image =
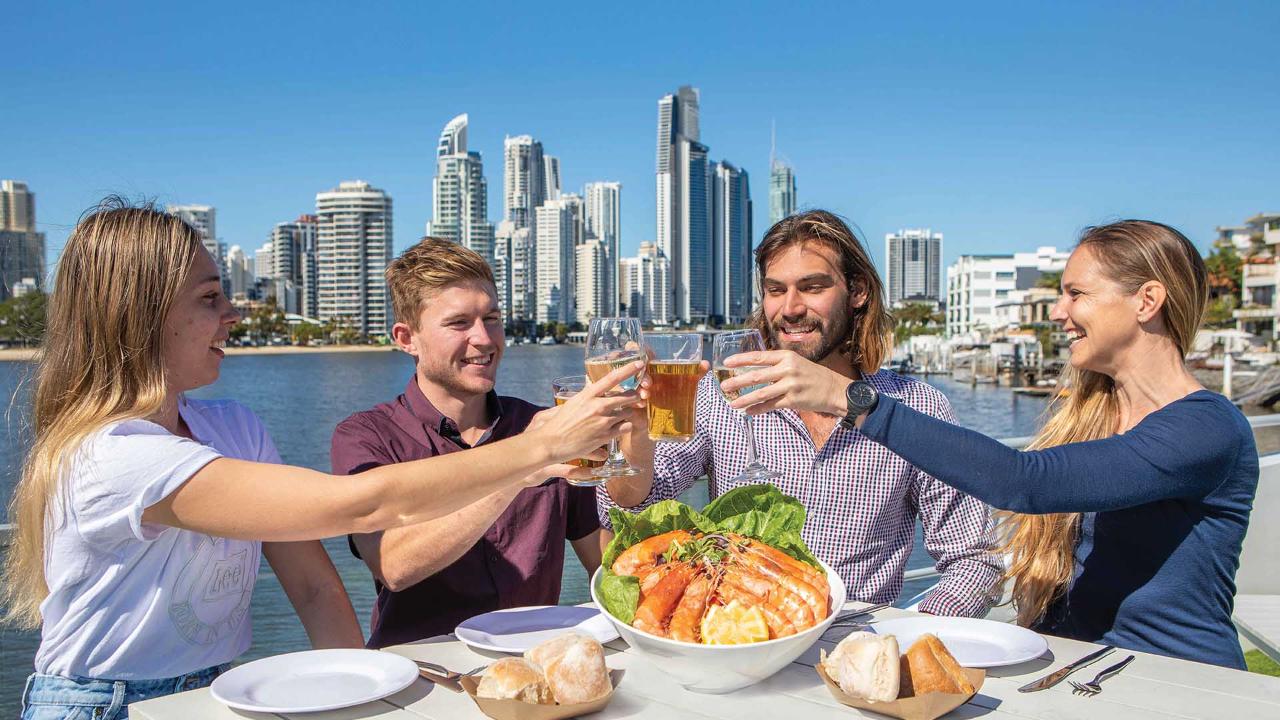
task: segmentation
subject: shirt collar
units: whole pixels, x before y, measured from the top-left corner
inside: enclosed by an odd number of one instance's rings
[[[409,413],[430,432],[443,437],[458,440],[459,430],[456,421],[444,415],[422,392],[416,381],[416,375],[412,375],[407,384],[404,395]],[[503,417],[502,406],[496,391],[491,390],[486,396],[486,413],[490,420],[489,429],[478,443],[484,442]]]

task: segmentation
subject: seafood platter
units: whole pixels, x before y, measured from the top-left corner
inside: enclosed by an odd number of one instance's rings
[[[676,501],[663,501],[634,514],[613,508],[609,515],[616,535],[605,551],[602,566],[591,579],[592,598],[628,644],[689,690],[722,694],[761,681],[791,663],[820,638],[846,600],[846,589],[838,574],[811,554],[800,535],[805,519],[805,507],[770,484],[733,489],[699,511]]]

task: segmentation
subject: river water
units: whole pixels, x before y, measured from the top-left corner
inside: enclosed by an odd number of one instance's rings
[[[269,429],[285,463],[328,471],[331,430],[347,415],[395,397],[403,389],[412,372],[411,359],[398,351],[288,355],[243,355],[226,357],[218,383],[190,394],[203,398],[224,397],[236,399],[254,410]],[[1006,388],[956,383],[942,375],[925,379],[948,395],[960,423],[998,438],[1031,434],[1045,403],[1042,399],[1014,395]],[[528,346],[508,347],[498,381],[498,392],[549,405],[551,378],[582,373],[583,348],[572,346]],[[305,633],[265,561],[253,598],[254,645],[242,660],[308,648]],[[27,363],[0,362],[0,397],[11,398],[0,442],[0,496],[6,508],[26,444],[25,391],[31,366]],[[16,717],[25,675],[29,674],[39,634],[0,629],[0,717]],[[345,540],[325,541],[366,631],[374,591],[367,569],[347,551]],[[568,550],[560,603],[572,604],[588,601],[586,572]],[[682,499],[698,507],[706,503],[706,483],[700,482]],[[932,563],[918,539],[909,567],[931,567]],[[908,583],[902,598],[909,598],[931,582]]]

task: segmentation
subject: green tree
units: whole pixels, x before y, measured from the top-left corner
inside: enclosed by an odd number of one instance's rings
[[[1238,306],[1237,295],[1225,294],[1210,300],[1202,324],[1209,328],[1221,329],[1234,327],[1235,323],[1233,312]]]
[[[301,322],[291,328],[291,334],[294,344],[301,345],[309,345],[312,341],[324,339],[324,328],[320,325],[307,322]]]
[[[1061,285],[1062,271],[1056,271],[1054,272],[1045,272],[1041,274],[1036,283],[1036,287],[1058,290]]]
[[[47,297],[43,292],[36,290],[0,303],[0,340],[9,343],[16,343],[25,346],[39,345],[43,340],[45,332]]]
[[[911,303],[892,311],[896,323],[894,335],[895,343],[901,343],[914,336],[930,334],[932,335],[941,334],[944,320],[943,315],[935,311],[932,306],[922,303]]]
[[[1239,298],[1241,290],[1242,269],[1244,260],[1230,243],[1215,244],[1214,250],[1204,260],[1208,275],[1210,297],[1215,299],[1230,295],[1234,298]]]

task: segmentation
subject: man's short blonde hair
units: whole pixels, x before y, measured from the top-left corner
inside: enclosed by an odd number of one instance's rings
[[[385,275],[390,289],[392,306],[396,321],[404,323],[417,330],[420,317],[429,297],[452,285],[472,280],[484,282],[493,287],[496,295],[496,285],[491,268],[481,255],[452,241],[431,237],[424,237],[416,244],[406,250],[388,266]]]

